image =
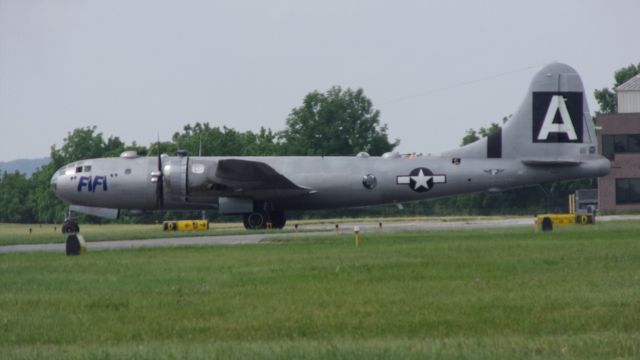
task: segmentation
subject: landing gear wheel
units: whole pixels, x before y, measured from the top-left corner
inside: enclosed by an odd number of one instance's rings
[[[276,229],[283,229],[286,223],[286,217],[283,211],[274,211],[270,213],[273,228]]]
[[[81,247],[80,242],[77,236],[75,235],[69,235],[66,240],[65,245],[66,254],[69,256],[80,255]]]
[[[67,236],[67,239],[65,243],[65,251],[68,256],[73,256],[80,255],[86,252],[86,243],[82,235],[78,234],[72,234]]]
[[[61,228],[62,234],[70,234],[79,233],[80,229],[78,224],[74,221],[65,221],[62,226]]]
[[[246,229],[251,230],[255,230],[262,229],[266,228],[266,214],[261,212],[252,212],[254,213],[243,214],[243,222]]]

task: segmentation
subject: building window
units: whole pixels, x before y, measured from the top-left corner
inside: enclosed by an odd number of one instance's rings
[[[629,134],[627,135],[602,135],[602,141],[603,155],[609,159],[614,160],[615,153],[640,153],[640,134]]]
[[[603,135],[602,138],[602,142],[603,156],[613,161],[615,152],[614,149],[614,140],[612,135]]]
[[[628,152],[636,153],[640,153],[640,135],[628,135],[627,138],[627,148]]]
[[[619,179],[616,179],[616,204],[635,204],[640,203],[640,178],[623,178]]]
[[[625,135],[615,135],[614,138],[614,149],[615,153],[624,153],[628,152],[627,141],[627,136]]]

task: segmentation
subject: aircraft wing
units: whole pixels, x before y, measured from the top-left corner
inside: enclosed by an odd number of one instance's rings
[[[213,180],[217,184],[234,190],[235,191],[248,192],[277,191],[280,193],[286,192],[299,193],[309,193],[311,189],[300,186],[294,183],[286,177],[279,173],[270,166],[263,162],[237,159],[226,159],[218,161]]]

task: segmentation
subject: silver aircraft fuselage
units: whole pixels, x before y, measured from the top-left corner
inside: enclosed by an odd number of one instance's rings
[[[609,162],[598,155],[579,164],[557,165],[528,165],[517,159],[465,159],[425,156],[411,158],[353,157],[236,157],[232,158],[265,163],[303,189],[295,192],[268,188],[245,191],[242,187],[215,189],[216,180],[214,174],[218,161],[227,157],[163,157],[165,177],[164,209],[217,209],[219,197],[250,197],[255,201],[270,201],[277,209],[313,209],[375,205],[410,201],[484,191],[497,191],[544,182],[602,176],[608,172]],[[156,161],[155,157],[140,157],[131,159],[115,158],[89,159],[70,164],[59,170],[52,180],[56,193],[61,199],[76,205],[123,209],[151,210],[158,209],[153,177]],[[372,186],[364,186],[367,175],[376,183]],[[421,176],[420,171],[411,176],[416,169],[424,169]],[[87,171],[76,172],[80,168]]]

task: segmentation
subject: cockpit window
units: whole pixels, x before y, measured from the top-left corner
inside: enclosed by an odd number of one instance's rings
[[[83,168],[81,167],[83,166],[77,166],[75,170],[76,173],[82,173]]]
[[[86,172],[91,172],[91,167],[90,165],[86,165],[85,167],[84,165],[83,171]]]

